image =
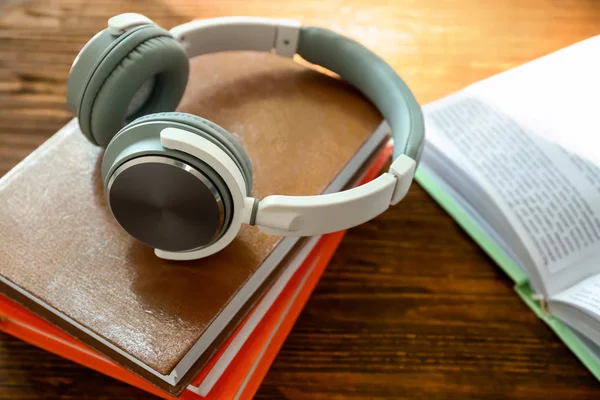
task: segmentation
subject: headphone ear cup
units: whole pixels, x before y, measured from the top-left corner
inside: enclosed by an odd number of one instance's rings
[[[143,123],[152,122],[177,123],[190,127],[191,131],[204,137],[220,147],[232,158],[242,173],[247,189],[247,196],[251,193],[253,181],[253,175],[251,161],[244,148],[236,138],[222,127],[211,121],[195,115],[178,112],[164,112],[144,116],[137,119],[127,126],[127,128]]]
[[[208,120],[188,114],[174,112],[153,114],[139,118],[126,126],[111,140],[104,153],[101,170],[106,201],[110,211],[120,225],[131,235],[142,242],[161,251],[176,252],[199,250],[209,252],[231,241],[241,226],[241,219],[235,217],[242,212],[244,196],[251,193],[252,175],[249,158],[239,143],[226,131]],[[167,128],[177,128],[199,136],[210,142],[235,164],[223,169],[220,161],[208,160],[163,146],[159,133]],[[241,176],[230,168],[237,168]],[[231,174],[237,174],[244,182]]]
[[[189,71],[189,61],[185,50],[178,41],[171,36],[168,31],[153,25],[148,25],[139,28],[122,39],[105,54],[85,83],[80,79],[76,82],[69,81],[69,85],[84,85],[78,110],[79,127],[93,143],[106,147],[112,138],[125,124],[138,116],[161,111],[172,111],[177,107],[186,87]],[[81,57],[100,57],[96,54],[86,55],[84,50]],[[101,50],[96,48],[93,52],[97,53]]]

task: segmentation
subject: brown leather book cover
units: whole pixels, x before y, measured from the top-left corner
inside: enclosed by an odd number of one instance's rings
[[[253,227],[244,227],[232,244],[218,255],[192,262],[172,262],[158,259],[150,248],[134,241],[111,218],[105,206],[99,169],[103,150],[89,144],[72,121],[0,180],[0,231],[3,237],[0,252],[0,292],[4,293],[170,393],[180,393],[210,354],[209,350],[172,386],[148,370],[170,375],[211,324],[281,242],[281,238],[264,235]],[[188,88],[178,110],[199,115],[218,123],[238,138],[248,152],[254,167],[254,197],[262,198],[270,194],[307,195],[322,193],[368,140],[381,122],[380,114],[352,88],[340,81],[274,55],[242,52],[204,56],[192,61]],[[266,280],[238,313],[242,314],[264,289]],[[224,328],[211,345],[218,345],[228,333]],[[63,315],[59,318],[50,308]]]

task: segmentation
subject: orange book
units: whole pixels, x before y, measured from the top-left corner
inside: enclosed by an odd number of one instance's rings
[[[235,397],[242,399],[252,398],[315,286],[338,246],[345,232],[339,232],[315,238],[303,255],[301,249],[296,256],[301,263],[289,277],[284,286],[277,291],[277,280],[243,320],[178,398],[182,399],[227,399]],[[46,350],[166,399],[177,398],[165,392],[99,353],[23,307],[0,294],[0,330]],[[359,182],[364,183],[374,178],[391,156],[391,145],[387,144],[370,162]],[[266,297],[276,294],[274,301]],[[283,272],[278,279],[285,277]]]

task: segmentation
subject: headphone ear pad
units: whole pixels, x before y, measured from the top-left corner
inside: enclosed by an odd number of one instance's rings
[[[172,111],[177,107],[186,87],[189,71],[189,62],[185,50],[167,31],[155,26],[149,26],[129,36],[107,54],[91,77],[84,92],[78,117],[82,131],[98,145],[106,147],[114,135],[128,122],[141,115],[164,111]],[[136,101],[140,103],[135,111],[131,113],[131,103]],[[140,102],[140,93],[145,98]]]
[[[247,187],[247,196],[251,193],[253,181],[253,173],[250,159],[244,148],[234,136],[223,128],[210,120],[195,115],[178,112],[164,112],[144,116],[137,119],[127,126],[127,129],[139,124],[152,122],[164,124],[166,128],[171,123],[186,125],[191,131],[209,140],[218,146],[230,156],[241,171]]]

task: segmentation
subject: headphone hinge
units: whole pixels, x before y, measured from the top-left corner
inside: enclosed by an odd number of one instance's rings
[[[416,167],[416,161],[404,154],[402,154],[394,160],[390,166],[389,173],[396,177],[396,183],[390,202],[391,205],[395,205],[405,197],[412,183]]]

